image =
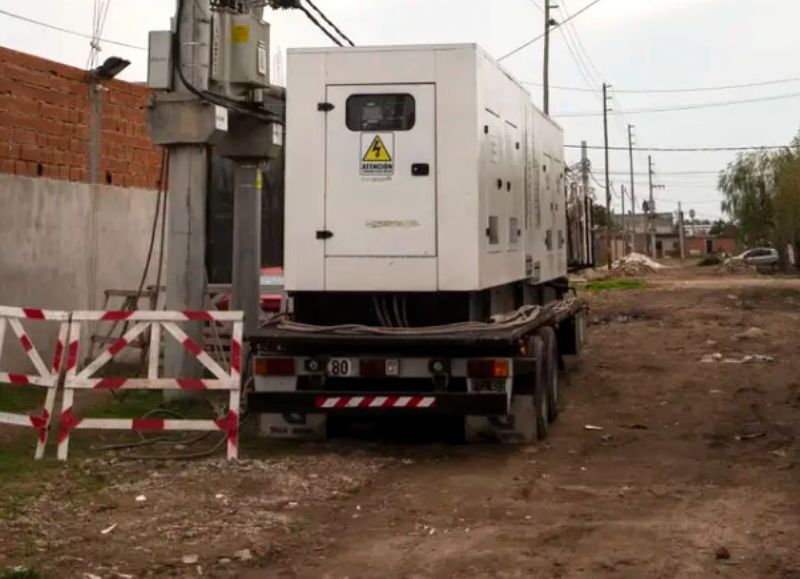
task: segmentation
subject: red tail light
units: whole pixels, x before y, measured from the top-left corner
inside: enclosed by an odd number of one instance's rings
[[[273,358],[257,357],[254,361],[254,374],[262,376],[290,376],[295,375],[295,360],[292,358]]]
[[[509,375],[509,364],[508,360],[502,359],[490,359],[486,360],[472,360],[468,361],[467,373],[470,378],[507,378]]]

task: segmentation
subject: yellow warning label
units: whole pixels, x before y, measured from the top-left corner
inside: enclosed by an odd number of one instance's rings
[[[243,44],[249,42],[249,27],[246,25],[234,25],[232,28],[232,39],[233,43],[239,44]]]
[[[384,144],[380,136],[377,134],[363,157],[363,162],[374,163],[390,163],[392,160],[391,154]]]

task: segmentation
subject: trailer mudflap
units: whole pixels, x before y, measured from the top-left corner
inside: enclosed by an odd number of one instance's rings
[[[504,393],[441,393],[437,392],[405,394],[391,393],[372,393],[368,394],[351,392],[321,392],[306,391],[302,392],[252,392],[248,398],[248,409],[257,413],[279,414],[295,413],[302,414],[338,414],[371,415],[392,413],[454,415],[495,416],[508,414],[508,396]]]

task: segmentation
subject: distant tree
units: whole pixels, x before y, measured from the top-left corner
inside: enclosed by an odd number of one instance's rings
[[[770,243],[783,250],[787,244],[797,244],[800,239],[800,133],[787,148],[776,152],[760,151],[741,155],[721,173],[718,185],[725,197],[721,207],[730,217],[740,234],[741,239],[749,246]]]
[[[749,246],[763,243],[771,237],[774,228],[771,189],[773,175],[771,155],[767,151],[742,154],[720,175],[718,187],[725,197],[721,207],[739,227],[744,237],[743,241]]]

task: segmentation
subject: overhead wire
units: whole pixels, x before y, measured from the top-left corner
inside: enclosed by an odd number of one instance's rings
[[[636,109],[629,109],[623,114],[644,114],[670,112],[732,106],[736,105],[763,102],[768,102],[800,97],[800,92],[790,93],[756,98],[702,103],[696,103],[680,105],[648,108]],[[555,113],[550,116],[558,118],[565,118],[584,117],[601,116],[602,113],[590,111],[574,112]],[[615,114],[614,110],[608,114]]]
[[[298,2],[297,8],[303,12],[307,18],[321,30],[329,39],[337,45],[341,47],[343,45],[342,41],[338,39],[335,35],[322,25],[318,19],[304,6]]]
[[[634,150],[654,152],[707,152],[730,151],[769,150],[781,150],[791,148],[786,145],[757,145],[755,146],[729,146],[707,147],[643,147],[633,146]],[[628,146],[609,146],[609,150],[616,151],[628,151]],[[569,144],[565,144],[563,148],[574,149],[581,149],[583,145]],[[587,148],[593,150],[602,150],[606,147],[595,145],[587,145]]]
[[[322,12],[312,0],[305,0],[320,17],[343,39],[351,46],[355,46],[355,43],[337,26]]]
[[[73,30],[54,25],[38,20],[0,9],[0,14],[22,21],[49,29],[85,39],[92,40],[94,35],[87,34]],[[102,42],[113,45],[137,50],[146,51],[146,47],[131,44],[104,38],[99,38]]]
[[[615,89],[615,92],[623,94],[679,93],[706,92],[747,88],[785,84],[796,82],[800,82],[800,77],[793,77],[791,78],[779,79],[739,84],[712,86],[704,87],[670,88],[630,89]],[[579,87],[551,85],[550,89],[559,90],[581,92],[590,92],[590,89]],[[525,85],[542,86],[541,83],[530,81],[520,81]]]
[[[533,44],[544,37],[546,33],[542,33],[525,43],[498,58],[497,57],[497,62],[501,62]],[[600,0],[594,0],[560,23],[559,26],[562,26],[583,13],[593,6],[600,2]]]

